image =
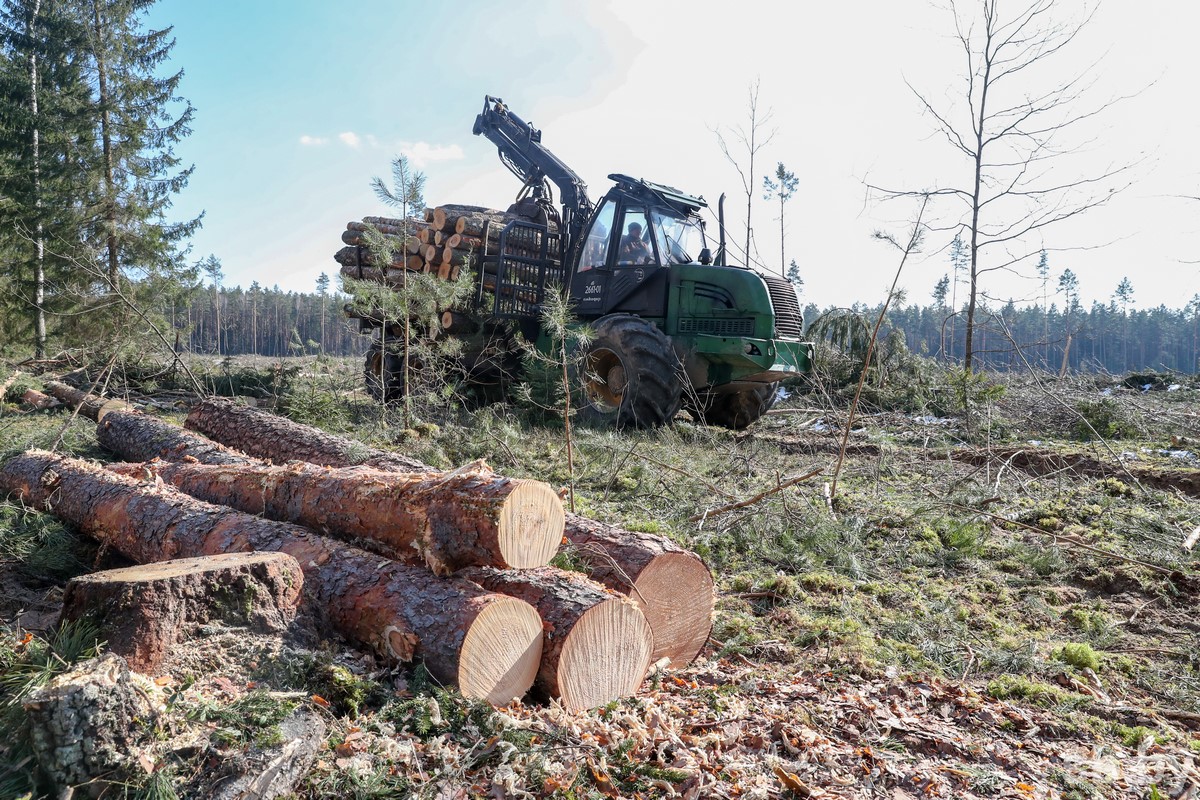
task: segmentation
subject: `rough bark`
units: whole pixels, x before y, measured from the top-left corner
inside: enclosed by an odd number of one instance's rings
[[[281,744],[264,750],[253,745],[246,753],[224,753],[222,767],[232,766],[240,774],[231,780],[222,780],[215,794],[208,794],[215,784],[210,773],[199,776],[195,784],[198,796],[211,796],[213,800],[265,800],[295,796],[295,790],[301,779],[305,777],[317,755],[325,749],[326,725],[320,714],[312,709],[301,706],[279,724]]]
[[[524,568],[546,565],[556,552],[562,537],[564,514],[561,501],[552,488],[542,482],[517,480],[497,476],[481,462],[447,473],[401,473],[364,467],[330,469],[299,461],[280,467],[263,464],[215,465],[156,462],[145,465],[110,465],[111,470],[138,478],[147,471],[195,498],[252,514],[302,525],[316,531],[352,540],[397,560],[425,565],[436,574],[445,575],[469,565]]]
[[[565,536],[589,562],[591,577],[610,588],[630,596],[640,604],[655,634],[654,662],[666,657],[675,668],[694,660],[711,632],[714,599],[712,575],[701,558],[660,536],[629,531],[572,514],[565,515]],[[207,400],[193,407],[186,426],[257,457],[280,461],[301,460],[325,466],[369,465],[381,469],[409,472],[432,469],[406,456],[366,448],[359,443],[255,409],[241,408],[222,400]]]
[[[524,220],[524,218],[517,215],[497,212],[488,212],[459,216],[455,221],[451,229],[454,233],[477,237],[483,236],[485,230],[496,235],[510,222]]]
[[[146,773],[138,762],[138,749],[146,744],[153,727],[145,724],[155,713],[144,691],[135,686],[125,661],[117,654],[107,653],[100,657],[82,662],[70,671],[58,676],[25,702],[33,751],[43,772],[67,798],[72,788],[98,780],[100,789],[106,783],[116,786]]]
[[[534,606],[542,617],[545,631],[541,663],[536,683],[552,697],[559,697],[569,709],[578,710],[593,708],[636,693],[650,667],[653,644],[652,631],[643,614],[629,598],[608,590],[581,574],[546,566],[531,570],[504,571],[488,568],[470,568],[459,574],[484,588],[520,599]]]
[[[62,620],[91,620],[110,651],[123,657],[133,671],[156,675],[175,645],[185,639],[194,626],[217,621],[263,633],[282,632],[291,624],[300,601],[303,575],[297,560],[284,553],[235,553],[175,560],[99,572],[71,579],[64,592]]]
[[[419,461],[400,454],[371,449],[357,442],[272,414],[242,406],[224,399],[214,398],[197,403],[188,415],[185,425],[188,429],[200,433],[248,455],[280,462],[304,461],[322,466],[341,467],[359,465],[400,472],[431,472],[435,470]],[[163,460],[179,460],[165,456]]]
[[[267,520],[199,501],[168,487],[127,478],[82,461],[31,450],[0,465],[0,491],[15,495],[31,506],[47,510],[137,562],[145,563],[178,558],[257,550],[285,552],[300,562],[312,608],[323,610],[330,625],[348,639],[368,646],[386,658],[402,661],[422,659],[437,680],[458,684],[464,695],[501,703],[523,694],[532,683],[540,660],[541,623],[534,608],[513,598],[487,592],[464,580],[438,578],[423,569],[400,564],[312,533],[296,525]]]
[[[346,227],[348,231],[365,232],[372,226],[384,234],[401,237],[405,236],[414,237],[429,227],[427,223],[414,219],[405,220],[377,217],[367,217],[361,222],[352,221],[347,223]],[[375,219],[379,220],[388,219],[388,222],[369,222]]]
[[[102,447],[121,456],[125,460],[139,462],[160,458],[166,461],[181,461],[190,460],[205,464],[242,465],[248,461],[245,456],[213,441],[187,432],[175,425],[136,411],[116,409],[104,413],[97,426],[97,440]]]

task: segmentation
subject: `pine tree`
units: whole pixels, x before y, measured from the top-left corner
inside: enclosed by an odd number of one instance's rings
[[[88,75],[93,91],[91,108],[99,154],[92,171],[96,178],[97,204],[93,218],[93,242],[103,254],[100,272],[109,291],[120,291],[122,278],[140,278],[162,269],[168,272],[181,267],[181,245],[199,226],[201,217],[174,223],[166,219],[174,196],[186,186],[193,167],[181,168],[173,146],[190,133],[193,106],[176,95],[183,71],[161,78],[156,73],[174,46],[170,28],[146,31],[143,16],[154,0],[76,0],[88,23],[84,46]],[[171,108],[182,104],[183,110],[176,116]]]
[[[327,296],[330,283],[330,278],[326,273],[322,272],[317,279],[316,286],[320,301],[320,355],[325,356],[326,316]]]
[[[771,176],[764,176],[764,199],[769,200],[778,198],[780,206],[780,223],[781,273],[787,263],[785,256],[785,228],[784,219],[785,205],[792,197],[798,185],[798,179],[793,172],[787,170],[782,162],[778,162],[777,169],[773,180]]]

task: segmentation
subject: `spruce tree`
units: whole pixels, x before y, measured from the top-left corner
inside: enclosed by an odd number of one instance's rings
[[[49,332],[47,316],[72,302],[65,286],[70,282],[71,266],[81,251],[79,198],[85,189],[81,174],[91,142],[86,113],[88,90],[78,57],[82,31],[65,0],[5,0],[0,6],[0,153],[0,248],[6,310],[2,334],[9,340],[32,341],[37,357],[45,356]]]

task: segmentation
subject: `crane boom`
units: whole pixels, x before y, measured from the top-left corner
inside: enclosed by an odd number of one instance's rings
[[[547,180],[559,187],[562,209],[562,233],[566,239],[564,253],[578,241],[579,230],[591,215],[592,205],[588,197],[586,184],[583,179],[541,143],[541,132],[513,113],[500,98],[486,96],[482,112],[477,116],[473,129],[474,135],[482,135],[497,146],[502,163],[520,179],[538,201],[549,202]]]

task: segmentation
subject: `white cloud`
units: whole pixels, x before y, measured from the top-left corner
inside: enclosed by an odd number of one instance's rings
[[[321,146],[328,143],[328,139],[323,137],[316,137],[305,134],[299,138],[299,144],[306,146]]]
[[[413,142],[399,142],[396,146],[400,154],[410,159],[416,167],[420,168],[432,162],[451,161],[464,159],[465,155],[461,146],[457,144],[447,145],[434,145],[423,141]]]
[[[361,142],[360,137],[355,133],[351,131],[347,131],[339,134],[338,139],[350,148],[358,148]]]

